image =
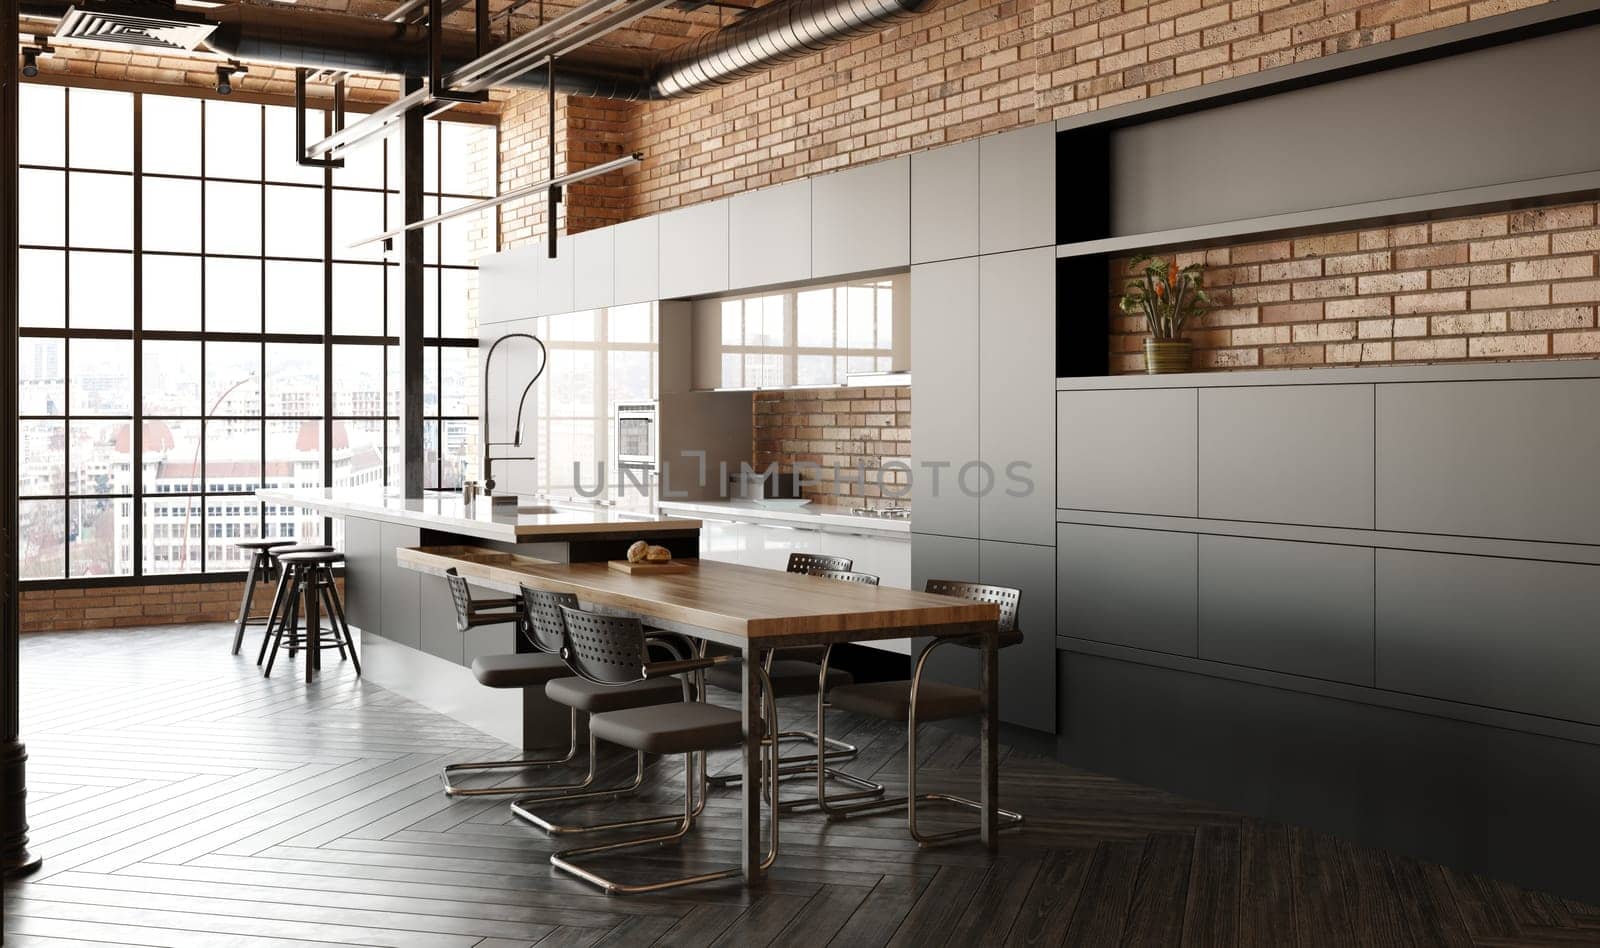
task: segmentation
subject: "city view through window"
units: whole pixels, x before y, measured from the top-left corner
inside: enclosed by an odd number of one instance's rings
[[[308,511],[260,504],[255,489],[397,484],[401,465],[399,323],[402,305],[398,254],[349,243],[395,226],[401,218],[398,142],[367,145],[330,172],[293,162],[294,110],[280,106],[29,84],[20,90],[26,136],[21,146],[20,555],[22,579],[130,577],[239,570],[246,562],[232,544],[251,537],[321,539],[325,521]],[[424,434],[427,486],[450,488],[472,475],[477,449],[476,261],[494,245],[493,212],[434,225],[426,233]],[[495,126],[451,121],[426,123],[426,213],[433,214],[495,192]],[[308,137],[326,134],[328,115],[311,112]]]

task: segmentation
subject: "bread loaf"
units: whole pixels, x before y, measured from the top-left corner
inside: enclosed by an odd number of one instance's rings
[[[632,543],[628,549],[626,554],[628,562],[633,563],[643,562],[646,558],[649,547],[643,540]]]
[[[669,562],[672,557],[671,552],[666,547],[655,545],[649,545],[645,555],[648,562]]]

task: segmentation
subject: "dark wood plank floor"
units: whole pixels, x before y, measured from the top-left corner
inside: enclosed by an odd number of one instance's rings
[[[1334,837],[1256,820],[1014,751],[1004,757],[1002,802],[1028,814],[1027,831],[1009,835],[996,858],[971,845],[919,852],[889,816],[835,825],[807,815],[784,820],[782,856],[766,887],[752,894],[732,884],[647,897],[610,898],[550,871],[551,839],[508,819],[504,802],[448,801],[438,790],[443,763],[508,755],[494,740],[363,681],[331,659],[320,682],[306,687],[290,666],[269,682],[259,678],[251,658],[228,656],[230,628],[196,626],[24,637],[23,677],[35,845],[48,859],[40,875],[5,888],[5,930],[8,944],[481,946],[698,945],[1511,945],[1600,943],[1600,909],[1354,846]],[[651,876],[736,859],[736,797],[722,791],[687,845],[613,860],[606,868],[626,876]],[[839,715],[832,726],[863,749],[852,769],[902,787],[904,734],[897,728]],[[920,748],[927,787],[973,791],[977,745],[965,736],[928,729]],[[669,810],[681,797],[681,770],[675,761],[654,766],[646,795],[605,810],[608,815]],[[619,776],[630,761],[616,758],[606,768]]]

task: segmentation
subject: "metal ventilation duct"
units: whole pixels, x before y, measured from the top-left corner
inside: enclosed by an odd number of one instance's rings
[[[136,4],[106,3],[87,9],[73,6],[64,13],[54,34],[56,38],[103,48],[119,48],[133,47],[166,51],[192,51],[208,38],[216,27],[200,15],[180,12],[175,9]]]

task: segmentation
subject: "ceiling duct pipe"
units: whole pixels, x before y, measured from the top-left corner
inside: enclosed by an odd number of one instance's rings
[[[564,58],[555,73],[556,91],[565,94],[628,100],[679,98],[751,75],[782,62],[797,59],[921,11],[933,0],[789,0],[765,8],[719,30],[669,51],[649,76],[586,68]],[[202,10],[207,20],[217,25],[204,46],[218,55],[246,62],[369,73],[426,75],[427,29],[423,26],[275,4],[242,3]],[[58,0],[23,0],[25,17],[58,21],[71,6],[94,10],[95,0],[75,4]],[[473,35],[453,30],[445,34],[447,63],[458,66],[474,57]],[[545,89],[549,78],[541,68],[504,82],[509,87]],[[180,7],[157,0],[136,5],[148,8],[150,20]]]

